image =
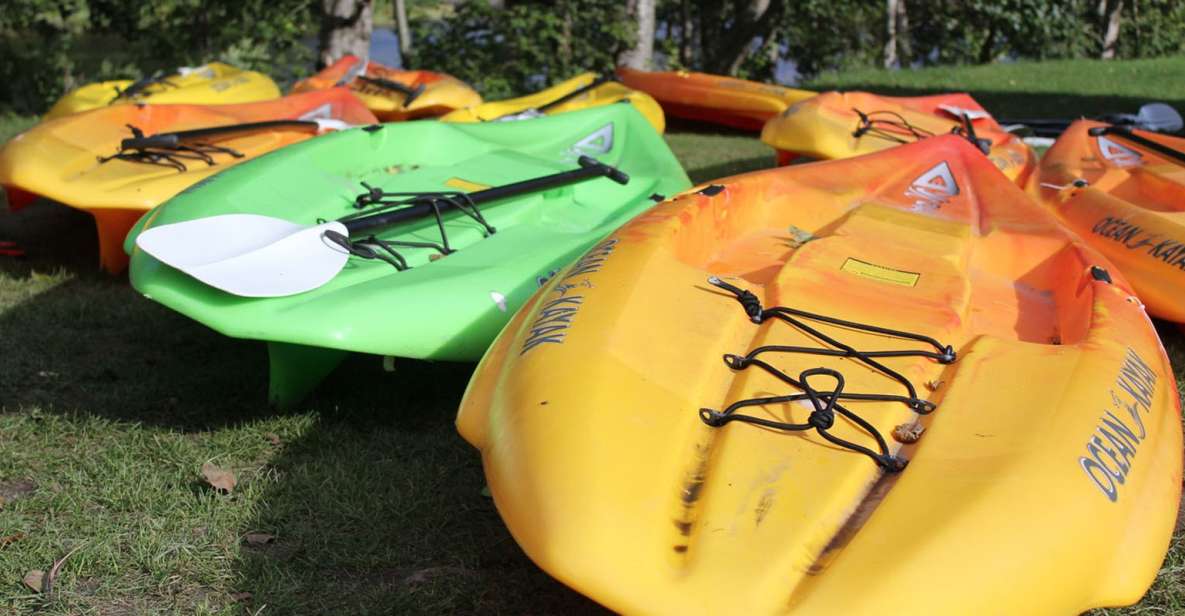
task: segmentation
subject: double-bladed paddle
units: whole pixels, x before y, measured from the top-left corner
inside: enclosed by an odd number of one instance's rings
[[[522,111],[504,114],[493,119],[495,121],[508,121],[534,118],[545,114],[548,110],[567,102],[611,81],[609,77],[601,75],[592,82],[565,94],[542,105]]]
[[[338,274],[355,248],[349,241],[351,236],[469,206],[477,206],[602,177],[623,185],[629,182],[628,174],[588,156],[580,156],[579,168],[468,193],[428,193],[411,198],[399,208],[362,216],[356,215],[308,226],[273,217],[251,214],[227,214],[153,227],[142,232],[136,239],[136,246],[160,261],[218,289],[244,297],[280,297],[313,290],[329,282]]]
[[[1136,114],[1109,113],[1100,115],[1099,120],[1115,124],[1153,132],[1172,133],[1185,128],[1185,121],[1174,108],[1164,103],[1155,102],[1142,105]],[[1075,120],[1062,118],[1034,118],[1032,119],[1004,119],[998,120],[1001,125],[1021,125],[1030,129],[1034,135],[1041,137],[1057,137]]]

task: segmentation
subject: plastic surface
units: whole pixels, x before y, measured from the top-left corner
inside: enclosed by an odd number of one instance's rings
[[[536,110],[595,82],[598,77],[595,73],[587,72],[545,89],[523,97],[491,102],[456,110],[441,117],[441,121],[454,122],[510,121],[517,119],[526,119],[540,115],[549,115],[621,102],[633,105],[651,124],[661,134],[665,128],[665,119],[662,109],[656,101],[644,92],[631,89],[617,82],[606,82],[559,104],[546,108],[542,113]]]
[[[760,131],[766,121],[782,112],[792,104],[814,96],[814,92],[743,80],[730,77],[684,71],[650,72],[618,67],[616,76],[628,87],[645,92],[657,100],[668,116],[703,122],[713,123],[749,131]]]
[[[237,297],[209,286],[134,249],[130,279],[140,292],[227,335],[311,348],[310,352],[272,354],[273,375],[285,375],[283,382],[273,382],[272,399],[290,402],[300,397],[284,387],[308,388],[324,375],[318,370],[298,378],[299,369],[274,365],[296,355],[302,365],[324,365],[310,359],[316,348],[439,360],[476,360],[512,314],[554,272],[632,216],[654,205],[652,193],[671,194],[691,185],[670,150],[645,119],[629,105],[610,105],[527,121],[472,124],[417,122],[387,124],[376,130],[356,129],[326,135],[219,174],[217,181],[188,190],[145,216],[137,230],[216,215],[248,213],[284,219],[305,226],[355,213],[355,197],[365,191],[362,182],[389,192],[473,191],[577,168],[580,155],[592,156],[629,174],[626,186],[603,177],[480,206],[482,214],[497,231],[487,237],[482,226],[454,209],[443,216],[453,254],[443,255],[430,248],[396,247],[411,267],[403,272],[383,261],[352,258],[328,284],[296,296],[260,299]],[[374,231],[381,240],[441,242],[435,220],[430,217]]]
[[[797,157],[830,160],[870,153],[916,141],[927,136],[947,134],[963,125],[961,115],[970,115],[977,138],[990,140],[989,159],[1007,176],[1022,187],[1035,165],[1035,157],[1031,149],[1018,137],[1007,132],[968,94],[948,94],[920,97],[890,97],[861,92],[826,92],[795,105],[766,124],[761,135],[762,141],[778,150],[780,161]],[[899,126],[876,125],[880,129],[857,134],[861,121],[859,112],[881,119],[907,123],[918,130],[918,136]]]
[[[156,104],[240,104],[274,99],[282,94],[272,78],[259,72],[243,70],[220,62],[212,62],[200,67],[184,69],[177,74],[167,76],[164,82],[153,84],[137,95],[129,97],[120,97],[118,93],[133,84],[133,80],[121,80],[98,82],[83,86],[68,93],[55,103],[42,119],[47,120],[113,104],[141,103]]]
[[[180,152],[184,170],[163,164],[119,159],[101,160],[119,152],[121,141],[133,136],[127,125],[137,126],[146,135],[263,121],[288,119],[337,120],[350,125],[369,124],[378,121],[349,91],[339,88],[244,105],[115,105],[43,122],[11,139],[0,151],[0,185],[49,198],[93,214],[98,228],[101,267],[116,274],[128,266],[122,243],[133,223],[145,212],[192,185],[211,178],[220,171],[279,148],[313,137],[317,133],[307,128],[280,128],[210,137],[197,141],[232,149],[242,157],[223,152],[210,154],[212,164]],[[335,127],[335,123],[321,124],[320,129]]]
[[[393,69],[373,62],[366,63],[364,73],[360,75],[359,64],[367,61],[352,55],[346,55],[332,65],[313,76],[297,82],[292,89],[293,93],[307,92],[345,85],[382,121],[397,121],[440,116],[456,109],[477,105],[482,102],[480,95],[465,83],[449,75],[430,71]],[[358,76],[395,82],[412,90],[423,89],[408,103],[408,94],[367,82]]]
[[[1073,123],[1045,154],[1028,187],[1030,194],[1048,205],[1064,224],[1118,265],[1152,315],[1185,324],[1185,164],[1114,135],[1090,136],[1087,131],[1106,124],[1084,120]],[[1135,130],[1137,135],[1185,153],[1185,139]]]
[[[1092,607],[1135,603],[1153,581],[1171,539],[1181,493],[1182,437],[1175,379],[1150,321],[1117,268],[1071,234],[962,138],[943,136],[858,158],[801,165],[717,180],[720,191],[686,192],[632,220],[562,271],[520,310],[482,360],[463,398],[457,422],[461,435],[481,450],[486,477],[499,512],[520,546],[546,572],[616,612],[638,614],[1078,614]],[[735,297],[707,283],[712,275],[753,292],[766,308],[777,305],[930,336],[955,348],[957,361],[944,365],[925,357],[885,357],[879,361],[904,375],[937,410],[920,417],[901,402],[845,401],[847,407],[876,427],[908,467],[887,475],[867,457],[825,442],[815,431],[788,433],[740,423],[711,428],[700,419],[699,408],[721,409],[738,400],[800,391],[755,367],[734,371],[721,358],[767,345],[826,347],[780,320],[751,321]],[[845,376],[845,392],[901,394],[903,386],[848,357],[772,352],[762,358],[792,376],[821,366]],[[860,350],[925,349],[923,345],[841,327],[812,324]],[[812,409],[805,401],[747,408],[760,418],[804,423]],[[867,447],[874,441],[841,417],[831,433]],[[917,439],[908,445],[890,436],[898,425]],[[1112,283],[1096,279],[1094,266],[1109,270]]]

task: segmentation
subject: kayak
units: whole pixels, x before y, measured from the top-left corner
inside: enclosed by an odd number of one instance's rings
[[[119,80],[91,83],[69,92],[56,102],[44,116],[43,121],[100,107],[121,103],[176,104],[235,104],[261,101],[278,98],[282,94],[274,81],[263,73],[244,70],[219,62],[212,62],[198,67],[180,67],[176,74],[166,75],[160,74],[148,76],[139,80]]]
[[[482,102],[480,95],[465,83],[447,74],[421,70],[409,71],[390,68],[349,54],[320,72],[295,84],[291,92],[296,93],[347,85],[377,117],[384,121],[399,121],[440,116],[456,109],[477,105]]]
[[[0,151],[0,183],[5,189],[11,206],[20,207],[40,195],[94,215],[99,238],[100,264],[107,271],[118,274],[128,266],[122,243],[133,223],[145,212],[192,185],[234,165],[330,129],[378,121],[347,89],[340,88],[239,105],[115,105],[45,121],[11,139]]]
[[[748,131],[760,131],[764,123],[799,101],[815,96],[815,92],[795,89],[723,76],[687,71],[650,72],[618,67],[617,76],[627,87],[647,93],[658,101],[667,115],[694,121],[713,123]]]
[[[1176,381],[1152,324],[1121,274],[1000,173],[965,138],[942,136],[857,158],[789,167],[723,179],[668,200],[619,229],[554,277],[511,321],[478,365],[456,419],[461,435],[480,450],[488,484],[500,515],[530,558],[557,579],[617,612],[659,614],[870,614],[907,612],[922,614],[1071,614],[1137,601],[1154,580],[1172,536],[1182,489],[1182,434]]]
[[[1035,165],[1035,157],[1031,149],[1018,137],[1007,132],[969,95],[960,93],[917,97],[888,97],[862,92],[827,92],[795,105],[765,125],[761,135],[762,141],[778,150],[778,163],[784,165],[800,157],[829,160],[870,153],[933,136],[956,131],[980,141],[992,162],[1011,179],[1022,186]],[[974,135],[967,135],[968,124]]]
[[[1049,206],[1062,222],[1116,264],[1132,284],[1152,315],[1185,324],[1185,205],[1185,139],[1081,119],[1070,126],[1044,155],[1028,186],[1032,195]]]
[[[475,362],[512,314],[554,272],[625,221],[667,196],[691,185],[661,136],[630,105],[610,105],[520,122],[468,124],[431,122],[397,123],[327,135],[217,175],[217,180],[186,191],[146,216],[128,238],[131,282],[142,294],[231,337],[268,341],[271,371],[271,402],[284,408],[300,400],[350,352],[421,359]],[[329,233],[316,232],[313,242],[260,266],[259,253],[248,253],[239,261],[219,255],[210,260],[234,281],[264,285],[296,279],[321,266],[305,260],[318,250],[342,261],[323,283],[300,293],[276,297],[215,285],[208,272],[184,270],[186,264],[144,247],[151,237],[191,228],[172,244],[196,243],[198,253],[239,241],[254,227],[269,245],[270,221],[285,225],[335,225],[344,217],[386,212],[379,195],[397,193],[411,202],[394,208],[395,215],[418,208],[425,215],[351,237],[347,254],[328,244]],[[629,176],[626,185],[602,176],[478,204],[478,196],[514,184],[581,169],[609,165]],[[203,230],[223,219],[231,221],[226,234],[210,234]],[[439,225],[429,206],[450,205]]]
[[[665,120],[662,109],[652,97],[643,92],[631,89],[617,82],[598,77],[596,73],[587,72],[543,90],[523,97],[485,103],[453,111],[441,117],[441,121],[452,122],[475,122],[519,120],[621,102],[632,104],[660,134],[665,130]]]

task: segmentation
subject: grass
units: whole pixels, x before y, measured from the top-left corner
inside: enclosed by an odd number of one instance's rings
[[[265,407],[266,359],[263,347],[227,339],[136,295],[125,280],[96,273],[93,228],[87,216],[55,204],[40,203],[14,214],[0,213],[0,239],[18,239],[31,253],[24,259],[0,259],[0,529],[0,614],[275,614],[496,612],[519,613],[600,613],[599,607],[535,569],[506,532],[486,495],[478,455],[456,435],[451,420],[472,366],[404,361],[388,374],[374,357],[354,356],[298,409],[280,414]],[[981,86],[1008,101],[1047,95],[1065,99],[1056,113],[1087,113],[1108,88],[1072,78],[1097,73],[1098,63],[1055,63],[893,73],[858,73],[816,82],[897,92]],[[747,134],[696,132],[676,125],[667,139],[697,182],[772,165],[772,152]],[[1178,534],[1157,583],[1140,605],[1113,613],[1185,613],[1185,546]],[[1149,97],[1185,100],[1185,92],[1156,89],[1185,87],[1160,77],[1163,66],[1185,69],[1181,60],[1112,64],[1100,68],[1120,71],[1129,64],[1141,78],[1112,83],[1125,101]],[[31,569],[45,570],[68,553],[49,599],[20,582]],[[239,483],[230,494],[217,493],[201,480],[204,462],[235,471]],[[1175,364],[1185,367],[1185,342],[1175,327],[1160,327]],[[33,123],[31,118],[0,117],[0,140]]]

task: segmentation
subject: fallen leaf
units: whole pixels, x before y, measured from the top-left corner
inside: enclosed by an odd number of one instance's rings
[[[274,433],[269,432],[264,435],[267,440],[274,446],[278,446],[281,444],[281,440],[280,436]]]
[[[2,537],[0,537],[0,548],[3,548],[24,538],[26,534],[18,532],[13,534]]]
[[[257,547],[271,543],[275,540],[275,536],[271,534],[263,532],[249,532],[244,535],[244,540],[247,545]]]
[[[0,481],[0,506],[26,496],[32,493],[36,490],[36,484],[26,478],[21,480],[5,481]]]
[[[221,492],[229,493],[236,487],[237,481],[233,472],[222,468],[209,462],[202,464],[201,471],[202,475],[206,482],[212,487]]]
[[[238,603],[247,602],[251,600],[253,596],[251,592],[242,591],[244,592],[236,592],[230,594],[230,598],[233,602]]]
[[[488,498],[492,498],[492,494],[488,485],[484,485],[480,492],[481,495]]]
[[[31,589],[39,593],[42,592],[43,586],[43,582],[45,573],[41,570],[31,570],[23,577],[23,583]]]

